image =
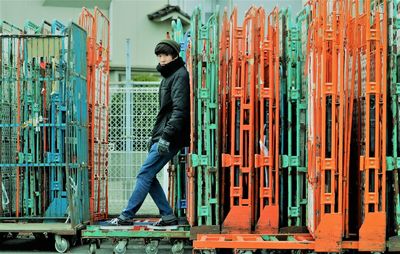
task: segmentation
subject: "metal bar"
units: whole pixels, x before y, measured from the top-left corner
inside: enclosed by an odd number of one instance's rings
[[[219,61],[220,65],[219,70],[219,79],[220,83],[218,92],[220,100],[219,121],[219,131],[220,153],[223,154],[227,154],[230,150],[228,142],[229,140],[229,129],[230,120],[229,107],[230,91],[228,82],[231,74],[231,69],[230,61],[232,50],[230,47],[231,40],[230,38],[231,34],[228,15],[226,9],[223,14],[220,38],[220,50]],[[228,191],[229,183],[229,175],[227,170],[221,169],[221,184],[220,190],[221,194],[220,205],[220,211],[221,217],[225,217],[226,207],[229,206],[229,189]]]
[[[197,101],[194,96],[196,89],[196,83],[193,79],[197,78],[196,70],[195,55],[195,51],[197,48],[198,39],[197,41],[197,30],[199,25],[197,15],[198,17],[200,11],[197,7],[192,14],[191,21],[191,37],[189,41],[186,60],[186,66],[189,73],[190,91],[190,137],[191,141],[189,147],[187,175],[187,207],[186,216],[188,221],[191,226],[195,225],[196,221],[196,216],[195,177],[196,174],[195,169],[195,165],[193,165],[191,157],[195,150],[197,146],[197,142],[196,119],[197,121],[196,106]]]

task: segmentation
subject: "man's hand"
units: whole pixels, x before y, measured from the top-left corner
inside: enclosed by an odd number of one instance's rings
[[[169,152],[169,148],[170,142],[167,141],[161,138],[160,139],[158,143],[158,153],[161,155],[167,154]]]

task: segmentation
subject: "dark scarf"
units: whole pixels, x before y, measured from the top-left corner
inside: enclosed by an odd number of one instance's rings
[[[171,75],[185,64],[181,57],[178,57],[178,58],[171,62],[163,66],[159,64],[158,64],[156,68],[159,73],[165,78],[169,77]]]

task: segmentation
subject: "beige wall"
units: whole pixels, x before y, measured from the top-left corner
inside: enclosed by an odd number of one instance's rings
[[[113,0],[110,7],[111,31],[111,45],[112,49],[111,58],[113,67],[124,67],[126,62],[126,39],[130,37],[131,43],[131,62],[133,67],[138,68],[153,68],[154,70],[157,63],[156,58],[153,52],[156,43],[165,37],[166,32],[171,30],[171,26],[169,22],[160,23],[156,23],[148,19],[146,15],[162,8],[167,4],[167,0],[136,0],[132,1],[122,0]]]
[[[43,0],[0,0],[0,19],[4,20],[17,26],[23,29],[24,21],[29,20],[39,25],[44,19],[50,22],[54,19],[56,19],[66,25],[72,21],[77,22],[83,6],[79,7],[65,7],[43,6]],[[108,10],[101,10],[107,15],[109,15]]]

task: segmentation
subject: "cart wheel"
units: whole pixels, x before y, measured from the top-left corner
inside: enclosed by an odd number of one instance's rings
[[[238,250],[237,253],[240,254],[253,254],[253,251],[251,250]]]
[[[184,252],[184,245],[183,241],[175,241],[171,249],[171,252],[174,254],[183,254]]]
[[[261,250],[261,254],[275,254],[280,253],[274,250]],[[292,249],[291,254],[300,254],[303,253],[299,250],[293,250]],[[316,254],[315,252],[314,254]]]
[[[96,243],[90,243],[89,248],[89,254],[95,254],[97,249]]]
[[[127,240],[120,240],[116,246],[114,248],[114,253],[117,254],[122,254],[126,253]]]
[[[78,236],[74,235],[75,236],[70,237],[70,245],[72,246],[76,246],[80,244],[82,244],[81,240]]]
[[[89,248],[89,253],[91,254],[95,254],[97,249],[97,247],[95,243],[90,243]]]
[[[58,235],[56,235],[55,238],[55,248],[58,253],[64,253],[69,249],[70,245],[69,241],[66,239]]]
[[[147,243],[145,248],[146,254],[156,254],[158,253],[158,249],[159,241],[157,240],[152,240],[148,243]]]
[[[216,254],[216,250],[214,249],[210,249],[208,250],[200,250],[200,253],[203,254]]]
[[[100,249],[101,241],[101,239],[96,239],[95,242],[97,249]]]

